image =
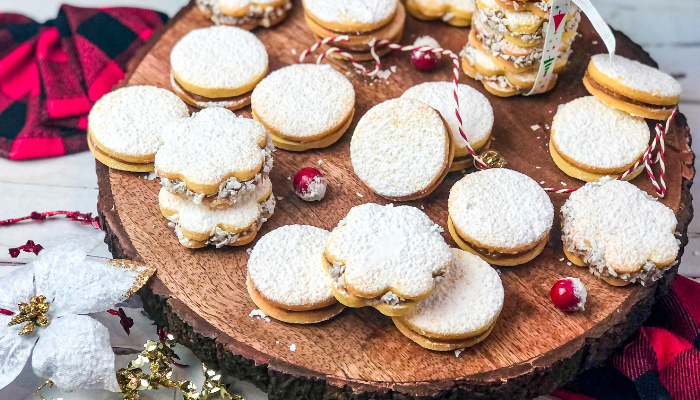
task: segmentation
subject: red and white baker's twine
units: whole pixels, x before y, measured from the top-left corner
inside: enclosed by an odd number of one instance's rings
[[[370,51],[375,63],[375,68],[371,71],[354,59],[352,55],[336,47],[331,47],[318,56],[316,62],[317,64],[334,52],[348,60],[360,73],[371,77],[376,76],[381,69],[381,61],[376,52],[376,48],[385,46],[392,49],[403,51],[409,51],[430,52],[447,55],[453,60],[453,75],[455,107],[455,115],[459,123],[459,134],[465,141],[467,149],[481,169],[491,169],[476,152],[472,147],[463,130],[463,122],[459,109],[458,84],[460,65],[460,58],[453,52],[446,49],[427,46],[403,45],[393,43],[387,40],[381,40],[370,44]],[[666,193],[664,153],[665,149],[665,137],[678,110],[674,111],[664,127],[657,123],[656,128],[656,136],[642,156],[634,165],[617,179],[621,180],[633,173],[639,166],[643,164],[658,195],[663,198]],[[302,63],[306,57],[321,46],[339,42],[347,42],[350,38],[346,35],[342,35],[323,39],[302,52],[298,62]],[[578,189],[567,189],[543,188],[546,192],[557,193],[572,193]],[[660,163],[660,171],[658,180],[653,174],[652,164]],[[656,158],[652,161],[652,156],[658,141],[659,147]]]

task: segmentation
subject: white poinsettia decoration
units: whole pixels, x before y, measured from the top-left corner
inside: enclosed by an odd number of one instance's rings
[[[103,389],[116,392],[120,391],[116,378],[115,357],[110,345],[108,329],[86,314],[105,311],[127,298],[146,282],[155,270],[146,266],[123,260],[111,260],[105,263],[86,260],[87,254],[103,240],[105,235],[72,237],[52,248],[44,250],[35,261],[1,278],[0,309],[5,309],[0,315],[0,390],[17,378],[30,356],[34,373],[65,390],[90,389]]]

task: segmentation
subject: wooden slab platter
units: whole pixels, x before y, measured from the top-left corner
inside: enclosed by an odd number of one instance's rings
[[[248,317],[255,308],[247,293],[245,283],[247,248],[187,250],[179,243],[159,211],[157,199],[159,184],[135,174],[111,170],[97,163],[100,191],[98,206],[114,256],[140,260],[158,268],[157,275],[141,293],[148,313],[209,365],[256,384],[274,399],[389,399],[434,398],[528,399],[563,386],[581,371],[601,363],[635,331],[648,316],[655,297],[667,287],[678,269],[673,267],[660,282],[647,286],[612,287],[564,261],[557,214],[550,242],[542,255],[526,265],[500,269],[506,295],[503,310],[490,338],[458,355],[425,350],[401,335],[388,318],[371,308],[350,309],[328,322],[305,327]],[[400,96],[407,88],[424,81],[449,81],[452,73],[449,60],[443,59],[440,70],[425,74],[413,69],[407,53],[394,52],[383,58],[384,69],[396,65],[396,71],[385,81],[360,76],[349,64],[331,59],[334,68],[348,73],[357,93],[356,115],[352,127],[342,140],[328,149],[300,153],[277,150],[271,175],[275,195],[282,198],[272,219],[265,224],[259,236],[286,224],[308,224],[332,230],[353,206],[368,202],[388,203],[370,192],[353,173],[349,157],[349,142],[354,125],[369,108],[385,100]],[[485,92],[481,84],[462,75],[459,81],[475,87],[490,100],[495,112],[492,147],[504,154],[509,166],[548,186],[573,188],[582,185],[557,169],[547,151],[550,126],[558,105],[588,94],[580,82],[591,54],[606,51],[588,21],[584,17],[569,65],[553,91],[539,96],[502,99]],[[192,4],[183,9],[164,30],[154,36],[121,85],[153,85],[169,89],[169,53],[175,42],[192,29],[212,24]],[[679,114],[669,134],[666,157],[668,195],[661,201],[677,213],[679,238],[684,246],[687,242],[686,229],[693,213],[689,191],[694,173],[689,131],[685,117]],[[315,41],[305,24],[299,0],[287,19],[276,28],[255,30],[269,52],[271,71],[295,62],[299,53]],[[585,312],[564,314],[552,306],[548,293],[554,282],[567,275],[581,278],[590,293]],[[438,22],[422,22],[408,17],[402,43],[411,44],[417,36],[431,35],[444,47],[458,52],[467,41],[468,29],[450,27]],[[320,203],[307,203],[294,196],[290,179],[304,165],[319,168],[330,182],[326,197]],[[434,193],[427,198],[407,203],[422,209],[437,223],[446,228],[448,190],[464,174],[452,172]],[[654,65],[648,54],[620,33],[616,33],[619,54]],[[632,182],[650,193],[654,191],[647,177],[642,175]],[[556,211],[560,209],[567,195],[551,194]],[[444,240],[456,246],[447,232]],[[250,117],[249,107],[239,114]]]

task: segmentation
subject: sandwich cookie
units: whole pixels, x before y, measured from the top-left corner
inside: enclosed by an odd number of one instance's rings
[[[569,176],[589,182],[594,182],[605,176],[619,177],[628,170],[640,159],[647,148],[650,137],[649,127],[643,119],[609,107],[592,96],[576,99],[560,107],[553,120],[549,145],[550,155],[557,166]],[[623,179],[630,180],[637,176],[645,168],[641,164],[636,170]]]
[[[259,26],[267,28],[271,27],[283,21],[292,6],[291,0],[197,0],[196,3],[200,10],[217,25],[221,24],[235,26],[247,30],[251,30]]]
[[[295,225],[288,225],[276,229],[266,234],[255,244],[247,264],[247,288],[253,302],[268,316],[284,322],[302,324],[316,323],[330,319],[341,312],[345,307],[336,300],[331,290],[332,280],[323,268],[324,249],[330,232],[313,226]]]
[[[196,204],[203,203],[210,207],[233,205],[237,202],[240,196],[253,191],[269,174],[273,162],[271,154],[273,148],[267,131],[263,125],[254,120],[236,116],[233,112],[223,108],[208,108],[167,126],[162,145],[155,157],[155,169],[163,187],[172,193],[186,198]]]
[[[367,203],[353,208],[331,233],[325,249],[325,267],[332,279],[332,291],[337,300],[349,307],[372,306],[387,316],[399,316],[410,312],[418,301],[427,299],[452,263],[451,251],[440,234],[442,229],[430,220],[426,214],[415,207],[386,205]]]
[[[161,188],[158,199],[161,212],[169,221],[169,225],[173,227],[180,243],[187,248],[200,248],[209,245],[214,245],[218,248],[225,246],[241,246],[249,243],[254,239],[262,224],[268,220],[274,212],[275,202],[269,178],[265,178],[253,191],[246,194],[233,206],[211,208],[203,204],[196,204],[189,200],[170,192],[165,188]]]
[[[350,150],[351,162],[355,173],[367,186],[380,196],[393,200],[412,200],[424,197],[434,191],[450,170],[455,150],[451,129],[439,112],[421,101],[405,98],[399,98],[386,101],[371,108],[360,120],[356,127],[351,140]]]
[[[448,351],[472,346],[484,340],[492,331],[504,303],[504,289],[498,272],[487,263],[473,254],[457,249],[452,249],[452,264],[440,283],[428,299],[418,303],[414,310],[402,316],[392,318],[395,325],[404,335],[424,348],[437,351]]]
[[[321,49],[326,50],[332,46],[337,47],[349,53],[358,61],[370,60],[374,57],[370,52],[371,44],[380,40],[388,40],[397,44],[400,40],[403,32],[406,13],[403,5],[397,0],[303,0],[306,23],[319,40],[346,34],[350,39],[345,42],[336,42],[329,45],[323,45]],[[377,49],[377,53],[380,57],[392,50],[387,47]],[[338,56],[335,52],[332,56]]]
[[[471,23],[472,16],[475,9],[475,0],[406,0],[406,8],[415,18],[423,20],[431,20],[440,19],[451,25],[459,27],[468,27]]]
[[[583,80],[584,84],[588,91],[598,99],[612,107],[639,117],[657,120],[665,120],[670,118],[680,98],[681,86],[673,77],[657,69],[617,55],[597,54],[592,57]]]
[[[489,263],[502,266],[513,266],[523,264],[533,259],[542,252],[548,240],[554,217],[554,208],[548,195],[535,181],[526,175],[513,170],[502,168],[495,168],[466,175],[452,187],[448,201],[448,228],[455,242],[464,250],[477,255]]]
[[[152,86],[129,86],[106,94],[95,103],[88,116],[88,147],[96,159],[110,168],[135,172],[149,172],[154,170],[153,162],[160,142],[163,129],[169,122],[188,117],[189,113],[187,105],[170,91]]]
[[[264,45],[254,34],[240,28],[228,26],[215,26],[192,30],[176,43],[170,54],[171,72],[171,84],[174,92],[189,104],[197,108],[222,107],[232,110],[239,109],[249,104],[252,91],[268,72],[268,55]]]
[[[275,71],[260,82],[253,92],[251,105],[253,118],[261,123],[271,132],[273,144],[277,147],[292,151],[299,151],[327,147],[339,140],[351,124],[355,105],[355,92],[352,84],[344,75],[334,70],[330,65],[306,64],[295,64]]]
[[[599,182],[589,183],[572,193],[562,208],[562,237],[565,253],[571,262],[579,266],[588,267],[591,273],[614,286],[621,286],[637,282],[644,284],[655,281],[663,275],[664,270],[673,265],[679,250],[679,243],[674,234],[677,221],[673,211],[630,183],[603,177]]]
[[[455,114],[454,84],[450,82],[427,82],[411,87],[400,97],[422,101],[438,111],[448,123],[455,142],[454,158],[450,171],[456,171],[467,168],[473,160],[466,146],[466,142],[459,132],[460,123]],[[488,100],[480,93],[468,85],[460,84],[458,88],[459,101],[463,130],[470,144],[475,151],[487,147],[494,121],[493,110]]]

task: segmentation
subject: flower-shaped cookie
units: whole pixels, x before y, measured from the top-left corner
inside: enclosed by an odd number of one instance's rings
[[[427,298],[437,283],[436,278],[444,274],[451,264],[452,257],[449,247],[441,236],[441,228],[431,221],[429,217],[417,208],[406,206],[381,205],[369,203],[354,207],[332,232],[325,251],[326,267],[333,279],[333,292],[340,302],[350,307],[373,306],[386,315],[395,316],[402,315],[414,308],[416,301]]]
[[[654,281],[661,277],[664,269],[674,264],[679,248],[679,243],[674,234],[677,221],[673,211],[646,193],[628,182],[603,178],[599,182],[589,183],[572,194],[562,208],[562,236],[565,254],[576,265],[589,267],[591,273],[616,286],[622,286],[630,283],[639,282],[643,284]]]
[[[166,179],[161,182],[171,192],[183,194],[193,199],[201,201],[203,196],[216,197],[227,197],[232,205],[238,196],[253,189],[271,169],[271,148],[268,132],[263,125],[254,120],[236,116],[233,112],[222,108],[209,108],[194,114],[190,117],[175,122],[168,126],[163,136],[163,144],[155,156],[155,166],[158,176]],[[235,196],[228,192],[235,189]]]
[[[30,356],[35,374],[45,379],[50,379],[59,387],[65,390],[90,389],[102,389],[119,392],[114,364],[115,357],[111,347],[107,328],[86,314],[105,311],[127,298],[143,285],[156,270],[127,260],[111,260],[107,264],[85,260],[86,255],[103,241],[103,234],[91,237],[75,237],[42,252],[34,262],[3,277],[3,288],[0,292],[0,308],[7,310],[0,315],[0,389],[8,385],[19,375]]]

